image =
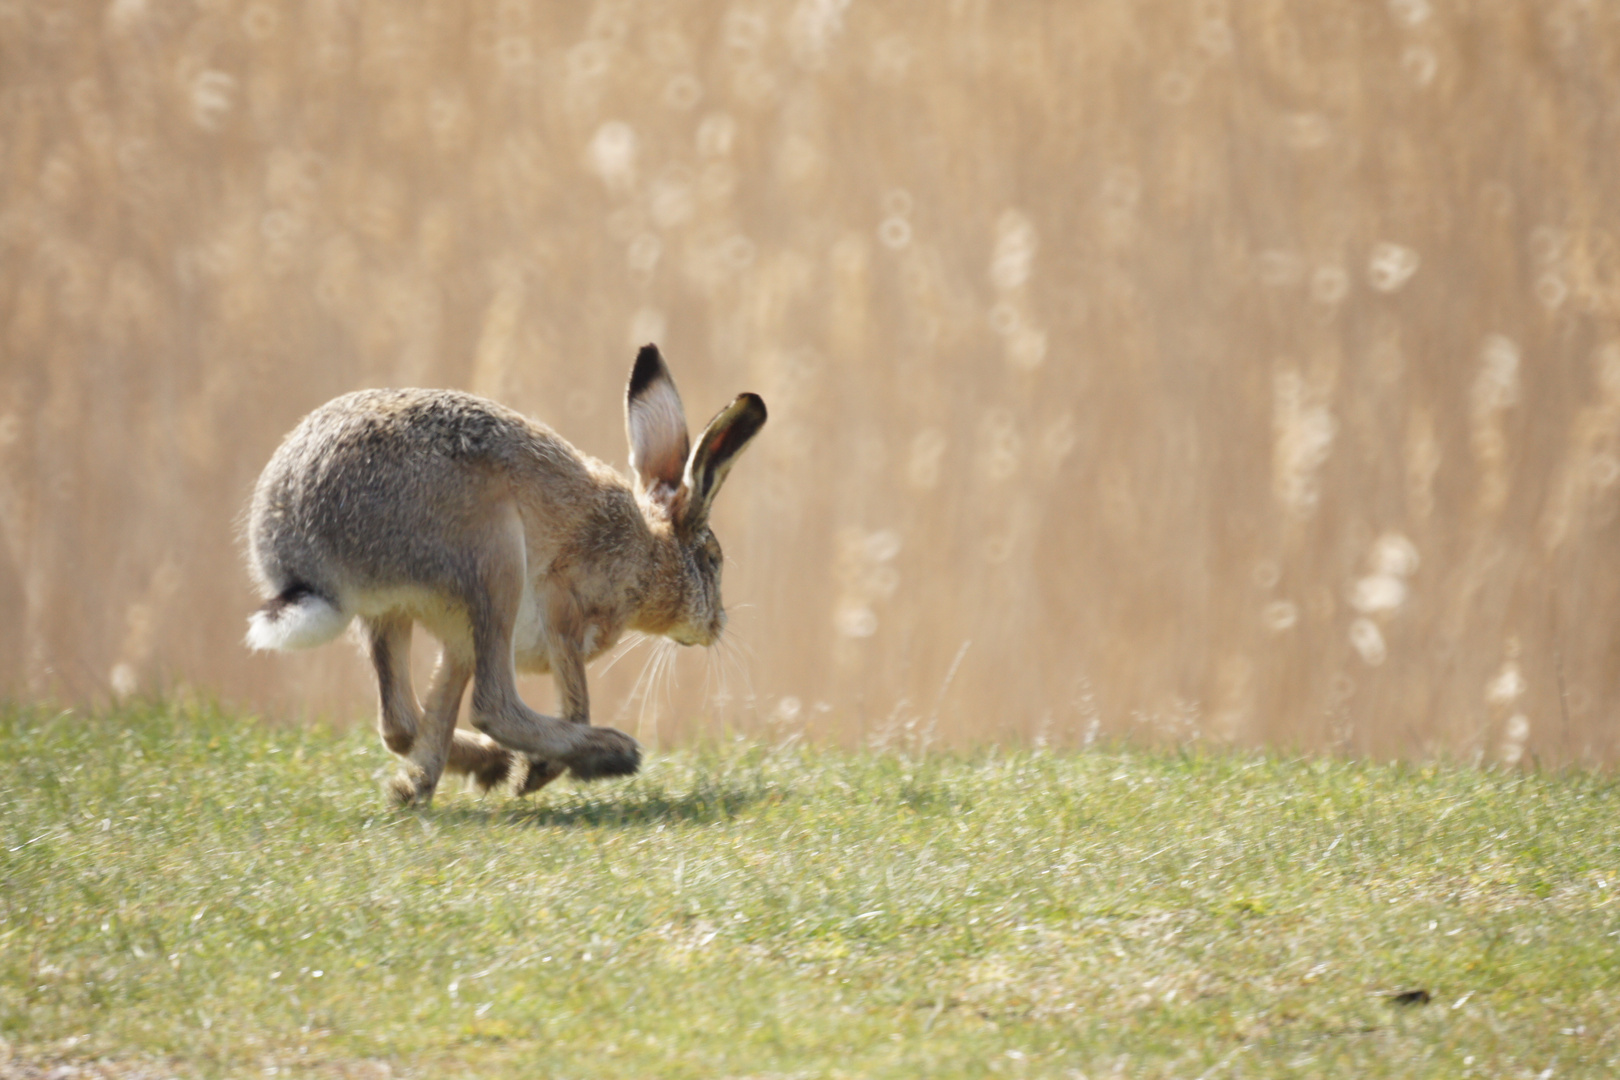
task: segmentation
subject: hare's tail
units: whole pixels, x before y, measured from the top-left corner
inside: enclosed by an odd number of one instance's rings
[[[337,637],[351,621],[352,615],[344,612],[336,603],[301,583],[294,583],[272,598],[250,616],[246,644],[255,651],[310,648],[327,642]]]

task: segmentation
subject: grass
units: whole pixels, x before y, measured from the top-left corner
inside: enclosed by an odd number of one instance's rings
[[[275,728],[221,711],[152,703],[94,715],[12,706],[0,717],[0,1077],[36,1076],[75,1063],[107,1076],[858,1077],[1603,1076],[1620,1068],[1620,794],[1611,777],[1135,751],[927,758],[749,746],[659,754],[636,781],[576,789],[561,782],[531,803],[446,789],[429,812],[389,811],[375,782],[388,760],[370,735]]]

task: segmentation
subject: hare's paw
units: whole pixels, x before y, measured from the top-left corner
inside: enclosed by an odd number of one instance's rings
[[[405,764],[384,786],[385,792],[392,803],[401,808],[409,807],[424,808],[431,804],[436,786],[420,768]]]
[[[481,791],[487,792],[502,784],[513,774],[514,754],[481,733],[455,730],[450,748],[446,768],[452,772],[465,774],[473,778]]]
[[[634,739],[626,734],[611,728],[591,727],[584,734],[581,748],[567,758],[564,763],[574,778],[585,781],[608,777],[631,775],[638,771],[641,759],[640,748]]]
[[[561,775],[566,768],[558,762],[541,759],[529,759],[526,777],[516,793],[520,796],[527,795],[542,788]]]
[[[513,756],[506,754],[498,757],[491,757],[487,764],[471,774],[480,791],[487,793],[505,782],[512,773]]]

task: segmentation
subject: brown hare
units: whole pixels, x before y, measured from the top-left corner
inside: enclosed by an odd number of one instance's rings
[[[250,616],[247,644],[255,650],[305,648],[328,642],[359,616],[379,682],[381,739],[406,762],[390,790],[403,803],[428,804],[444,769],[473,775],[486,790],[507,778],[516,753],[529,762],[521,793],[533,791],[567,770],[580,779],[632,774],[640,767],[639,744],[621,731],[590,725],[585,665],[629,630],[664,635],[686,645],[711,645],[727,623],[720,596],[721,551],[708,523],[712,501],[736,458],[767,420],[762,398],[745,392],[723,409],[690,447],[682,403],[659,350],[648,344],[636,357],[627,388],[626,421],[633,481],[579,451],[547,427],[487,399],[448,390],[367,390],[342,396],[313,411],[284,440],[258,480],[248,517],[249,561],[267,602]],[[417,703],[409,669],[410,634],[418,621],[443,644],[426,704]],[[527,707],[516,691],[515,670],[552,673],[558,688],[561,716],[542,715]],[[473,733],[455,729],[457,713],[471,678]]]

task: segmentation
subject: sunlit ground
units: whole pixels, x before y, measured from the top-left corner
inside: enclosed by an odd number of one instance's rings
[[[390,811],[377,788],[387,760],[370,736],[286,730],[222,712],[148,704],[99,715],[11,707],[0,718],[0,1063],[0,1077],[189,1075],[692,1077],[1204,1076],[1605,1076],[1620,1066],[1620,788],[1606,776],[1136,752],[924,757],[736,745],[655,756],[640,779],[585,789],[559,783],[532,802],[447,790],[429,812]]]

